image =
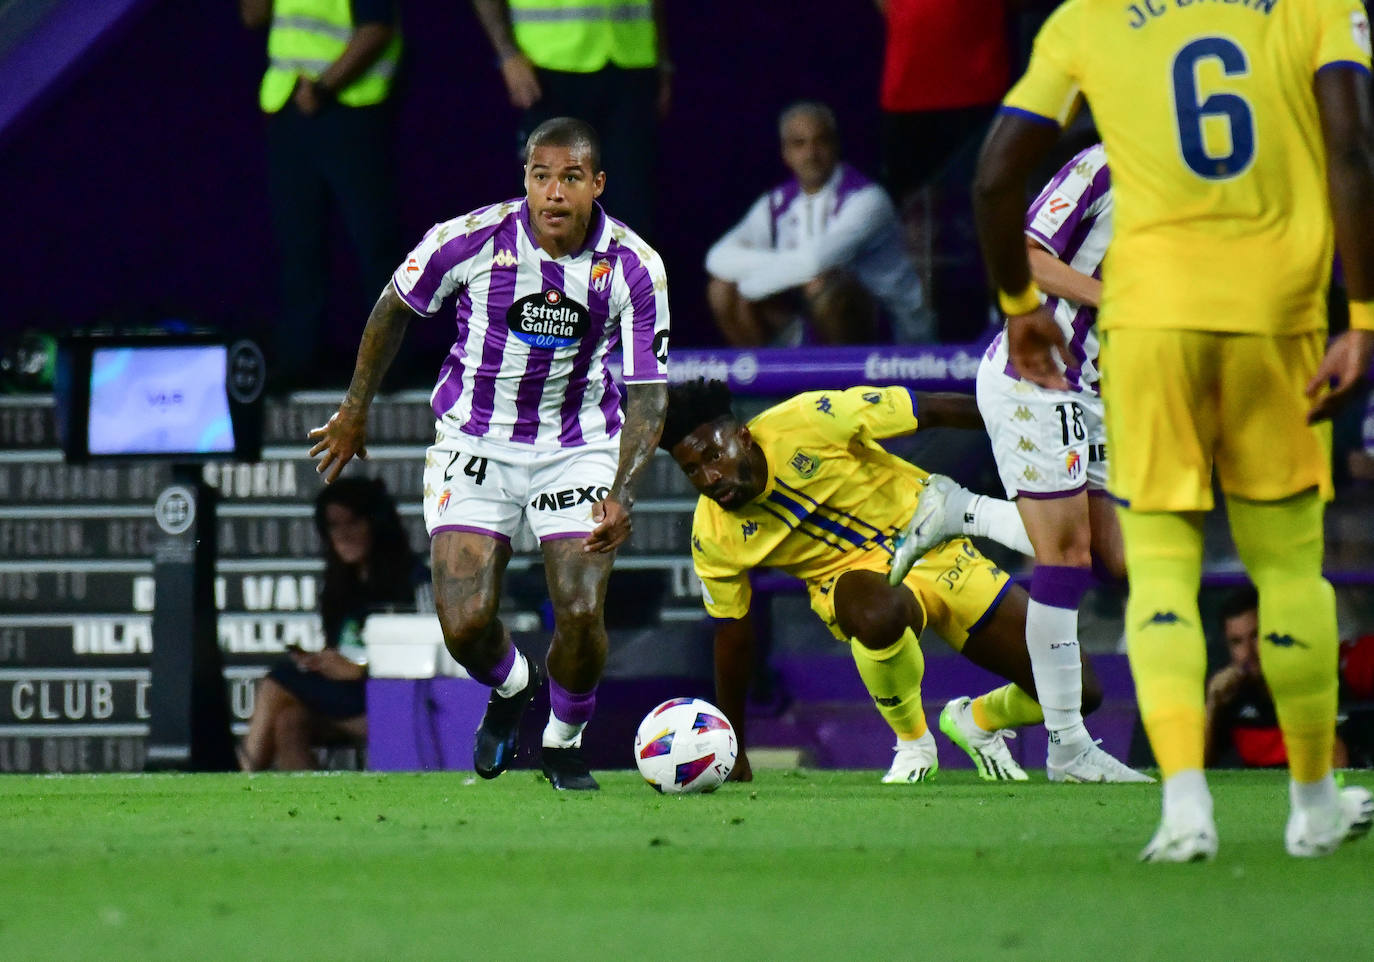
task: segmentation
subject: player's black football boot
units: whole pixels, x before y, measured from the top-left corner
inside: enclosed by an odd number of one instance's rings
[[[503,773],[517,754],[520,721],[535,692],[543,680],[543,669],[532,659],[527,659],[529,677],[526,686],[510,698],[503,698],[493,689],[482,721],[476,733],[473,752],[474,769],[482,778],[491,779]]]
[[[542,753],[544,775],[555,790],[599,790],[599,785],[590,772],[582,757],[579,747],[558,748],[544,747]]]

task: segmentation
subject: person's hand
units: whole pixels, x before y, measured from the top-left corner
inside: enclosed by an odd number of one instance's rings
[[[1306,387],[1306,396],[1313,401],[1307,415],[1307,423],[1311,424],[1330,418],[1343,406],[1362,383],[1374,356],[1374,331],[1352,329],[1337,337],[1329,346],[1315,374]]]
[[[1054,320],[1052,311],[1044,304],[1027,314],[1008,317],[1007,330],[1009,359],[1020,376],[1044,388],[1055,390],[1068,390],[1069,386],[1058,360],[1067,357],[1068,352],[1062,331]]]
[[[298,76],[292,95],[292,101],[296,108],[305,116],[312,116],[319,112],[322,106],[315,83],[303,76]]]
[[[584,552],[607,553],[613,551],[626,541],[631,534],[632,524],[629,508],[616,499],[609,497],[596,503],[592,509],[592,517],[598,524],[584,542]]]
[[[733,767],[726,781],[749,782],[753,780],[752,768],[746,752],[741,745]]]
[[[520,52],[514,52],[501,59],[500,67],[508,92],[511,103],[520,110],[527,110],[542,98],[542,91],[533,64],[526,55]]]
[[[310,438],[317,441],[309,452],[311,458],[324,454],[316,467],[317,473],[324,475],[325,483],[331,483],[337,479],[345,466],[355,455],[366,460],[366,412],[349,410],[341,407],[325,425],[313,429],[308,432]]]
[[[1206,688],[1206,703],[1215,707],[1222,706],[1230,703],[1235,697],[1240,687],[1246,678],[1246,672],[1242,666],[1232,663],[1221,669],[1208,680]]]

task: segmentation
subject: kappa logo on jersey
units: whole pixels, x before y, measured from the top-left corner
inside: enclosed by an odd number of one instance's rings
[[[578,343],[590,328],[590,315],[585,307],[566,297],[560,291],[551,289],[540,294],[530,294],[516,301],[507,311],[506,319],[511,332],[520,340],[535,347],[546,348],[567,347]]]
[[[821,412],[833,417],[832,407],[832,403],[828,395],[823,395],[816,403],[816,409]]]
[[[861,395],[862,399],[868,403],[876,405],[882,400],[882,394],[879,392],[867,392]]]
[[[798,473],[801,478],[808,479],[814,476],[819,467],[819,459],[798,450],[794,454],[789,462],[789,466]]]
[[[514,267],[518,265],[518,258],[514,252],[506,249],[503,249],[496,252],[492,260],[493,266],[506,267]]]
[[[742,535],[745,541],[759,530],[759,524],[753,521],[748,521],[741,524]]]
[[[590,287],[598,293],[604,293],[610,284],[613,266],[609,259],[603,258],[594,263],[590,272]]]
[[[1078,452],[1069,452],[1065,461],[1067,474],[1070,480],[1076,480],[1082,472],[1082,459]]]
[[[694,551],[699,552],[703,550],[702,542],[698,536],[694,535],[691,538],[691,543]]]
[[[605,486],[576,487],[552,493],[544,493],[530,502],[530,506],[536,510],[562,510],[586,503],[595,504],[608,496],[609,488]]]

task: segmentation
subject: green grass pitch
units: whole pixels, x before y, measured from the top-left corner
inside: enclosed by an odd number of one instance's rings
[[[1374,843],[1364,839],[1320,861],[1292,860],[1281,849],[1288,794],[1282,772],[1213,774],[1222,854],[1213,864],[1142,866],[1135,859],[1158,819],[1159,789],[1156,785],[1077,786],[978,782],[970,771],[946,772],[927,785],[881,786],[878,772],[765,771],[752,784],[730,784],[711,796],[659,797],[630,772],[602,772],[600,794],[559,795],[527,770],[482,783],[467,773],[290,775],[8,776],[0,780],[0,957],[10,960],[136,960],[685,959],[1367,959],[1374,951]]]

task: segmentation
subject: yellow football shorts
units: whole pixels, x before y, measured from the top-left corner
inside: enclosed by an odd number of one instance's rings
[[[1310,427],[1305,420],[1310,403],[1303,393],[1326,348],[1326,331],[1280,336],[1177,330],[1114,329],[1105,333],[1101,353],[1109,464],[1108,491],[1137,511],[1203,511],[1211,509],[1213,469],[1225,493],[1256,501],[1278,500],[1315,488],[1325,500],[1332,496],[1330,423]]]
[[[967,538],[958,538],[937,546],[916,562],[903,582],[913,593],[925,616],[925,624],[933,628],[958,651],[968,637],[989,615],[1011,583],[1008,575],[980,553]],[[890,557],[881,551],[872,551],[859,558],[849,567],[826,577],[807,582],[811,607],[836,637],[844,641],[849,640],[837,623],[833,600],[833,590],[837,579],[850,570],[872,570],[887,576]]]

